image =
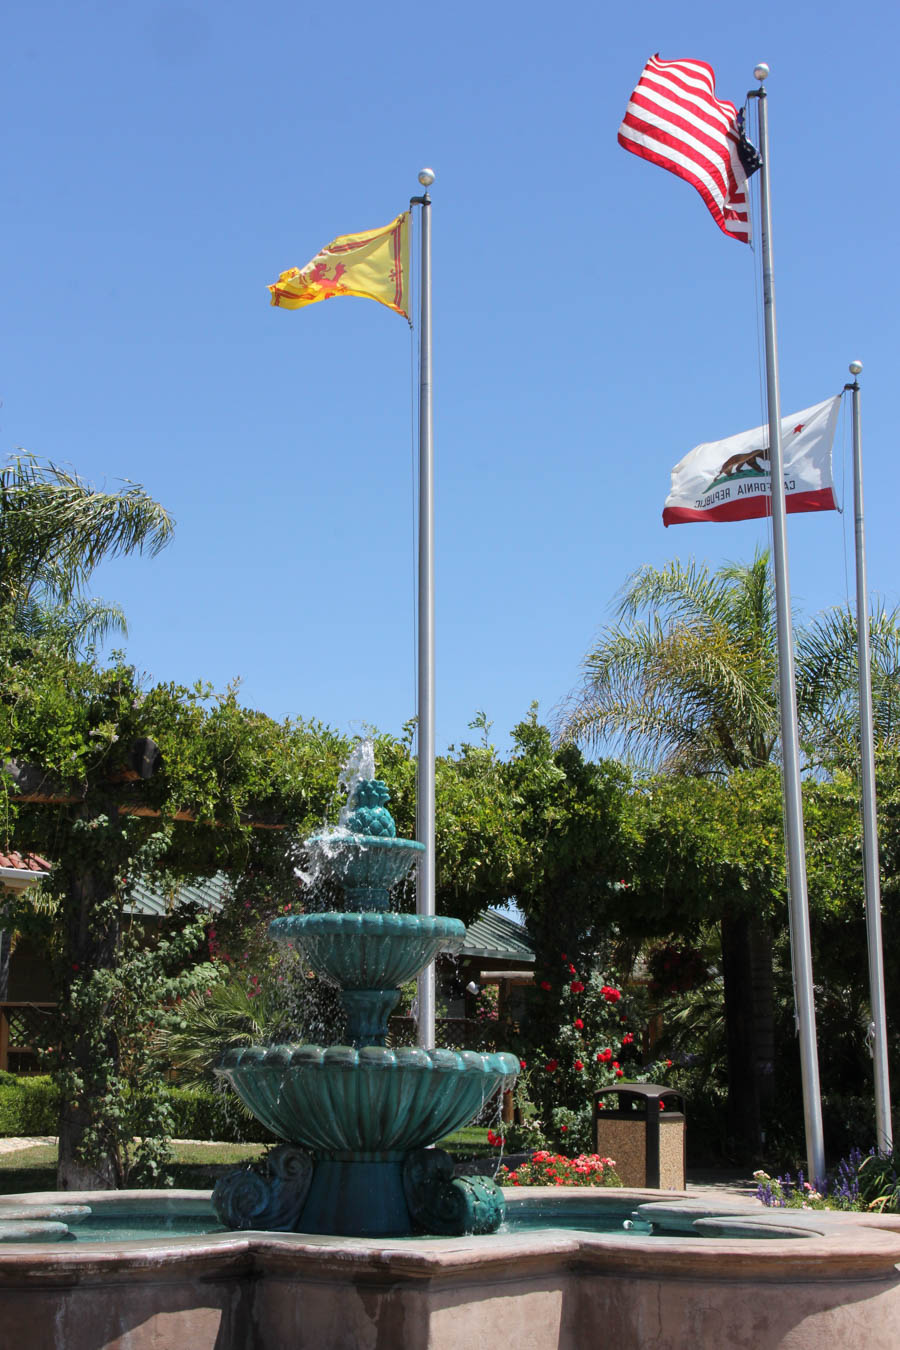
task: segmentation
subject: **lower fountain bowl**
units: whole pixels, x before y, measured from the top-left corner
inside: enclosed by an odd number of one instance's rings
[[[468,1123],[497,1091],[512,1086],[521,1066],[513,1054],[403,1048],[277,1045],[227,1050],[215,1071],[227,1080],[254,1115],[276,1135],[326,1158],[367,1155],[376,1160],[429,1146]]]

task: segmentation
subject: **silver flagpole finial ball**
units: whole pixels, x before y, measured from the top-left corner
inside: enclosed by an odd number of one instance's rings
[[[754,76],[758,81],[763,82],[768,76],[770,72],[768,64],[764,63],[759,63],[754,70]]]
[[[436,178],[434,172],[431,168],[427,167],[420,170],[418,174],[418,180],[421,185],[426,188],[431,186]]]
[[[863,364],[860,360],[856,359],[849,363],[849,372],[855,376],[862,372]]]

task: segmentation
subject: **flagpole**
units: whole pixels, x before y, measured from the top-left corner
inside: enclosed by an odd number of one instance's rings
[[[434,488],[431,326],[431,252],[430,197],[427,190],[436,177],[430,168],[420,170],[417,178],[425,191],[409,203],[420,205],[421,239],[419,393],[419,521],[418,544],[418,663],[417,740],[418,762],[416,812],[416,837],[426,847],[418,865],[416,913],[433,917],[435,911],[435,669],[434,564]],[[435,1047],[435,967],[433,961],[418,977],[417,1045],[429,1050]]]
[[[880,1152],[890,1152],[892,1148],[892,1131],[882,939],[879,853],[877,825],[867,572],[865,546],[859,374],[863,364],[855,359],[848,367],[855,380],[844,387],[852,392],[853,460],[856,571],[856,606],[858,649],[860,741],[862,798],[864,885],[871,1014],[869,1031],[873,1056],[877,1147]]]
[[[790,589],[787,552],[785,499],[772,249],[772,232],[766,90],[764,84],[770,68],[762,63],[753,72],[761,86],[749,95],[758,99],[761,162],[761,242],[773,539],[773,565],[775,585],[780,727],[782,744],[788,897],[791,920],[791,945],[799,1039],[808,1172],[811,1182],[825,1179],[825,1163],[813,986],[796,698]]]

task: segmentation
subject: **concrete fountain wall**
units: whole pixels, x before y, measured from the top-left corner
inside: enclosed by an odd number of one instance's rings
[[[698,1207],[725,1231],[744,1221],[769,1227],[768,1238],[646,1237],[565,1231],[551,1226],[535,1231],[451,1239],[345,1239],[299,1234],[229,1233],[141,1242],[0,1246],[0,1347],[28,1350],[404,1350],[456,1350],[486,1344],[515,1346],[517,1350],[577,1350],[605,1344],[623,1350],[813,1350],[895,1350],[900,1343],[900,1220],[864,1215],[778,1213],[739,1203]],[[690,1207],[682,1192],[561,1192],[547,1188],[509,1196],[510,1213],[542,1204],[550,1215],[629,1210],[649,1200]],[[205,1192],[7,1196],[0,1204],[0,1217],[10,1205],[87,1202],[95,1209],[134,1213],[136,1208],[211,1213]],[[778,1236],[800,1225],[807,1230],[802,1237]]]

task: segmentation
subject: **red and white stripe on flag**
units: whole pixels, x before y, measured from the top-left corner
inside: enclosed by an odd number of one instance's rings
[[[618,142],[625,149],[679,176],[697,189],[720,228],[733,238],[750,243],[749,208],[746,193],[747,176],[738,153],[740,136],[735,105],[716,98],[714,70],[708,64],[695,60],[662,61],[658,55],[650,58],[631,97],[618,134]]]
[[[768,426],[762,426],[722,440],[696,446],[672,470],[671,489],[663,508],[664,525],[693,522],[721,522],[764,517],[771,515],[771,487]],[[786,512],[838,510],[833,484],[832,451],[841,399],[839,395],[781,419]]]

